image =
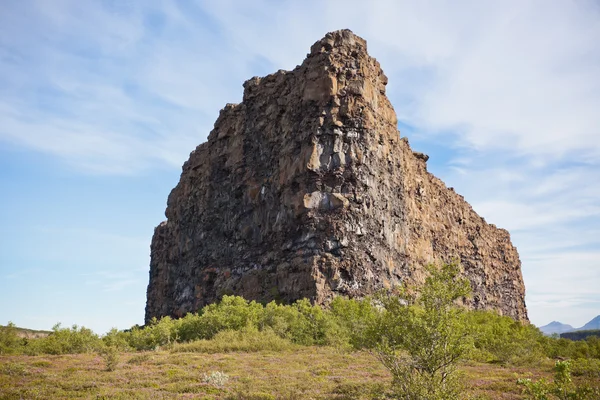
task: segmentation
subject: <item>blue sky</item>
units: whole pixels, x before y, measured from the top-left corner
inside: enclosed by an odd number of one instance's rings
[[[163,220],[168,193],[178,180],[181,166],[198,143],[204,142],[220,110],[226,103],[241,102],[243,80],[300,65],[311,45],[329,31],[348,27],[367,40],[370,54],[378,59],[389,78],[388,94],[396,110],[402,135],[408,137],[413,149],[430,154],[429,169],[464,196],[487,221],[509,230],[522,258],[530,319],[539,326],[556,319],[579,327],[600,312],[600,5],[593,1],[490,1],[266,1],[5,0],[0,10],[0,324],[10,321],[25,327],[47,329],[56,323],[85,325],[101,333],[143,322],[149,263],[149,245],[154,226]]]

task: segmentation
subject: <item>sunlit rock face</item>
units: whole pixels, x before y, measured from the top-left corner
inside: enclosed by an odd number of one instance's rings
[[[459,259],[473,289],[473,296],[465,302],[471,308],[497,310],[518,320],[528,320],[519,257],[507,231],[486,223],[461,196],[427,171],[427,155],[412,151],[406,138],[400,136],[395,112],[384,91],[388,80],[377,61],[368,55],[365,41],[348,30],[332,32],[314,44],[303,63],[291,72],[283,71],[244,82],[243,103],[224,106],[207,141],[196,148],[184,165],[180,180],[169,196],[165,221],[156,228],[151,247],[150,280],[147,293],[146,320],[166,315],[180,317],[218,299],[225,294],[235,294],[254,300],[291,302],[304,297],[325,305],[336,295],[358,297],[405,283],[418,283],[424,279],[424,264]]]

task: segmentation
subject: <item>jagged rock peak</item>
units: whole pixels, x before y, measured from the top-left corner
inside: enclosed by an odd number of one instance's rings
[[[365,40],[358,36],[348,29],[339,30],[327,33],[324,37],[311,46],[311,51],[310,55],[333,52],[343,53],[357,57],[359,53],[367,54],[367,44]]]
[[[314,44],[304,62],[292,71],[280,71],[261,78],[255,77],[245,82],[242,104],[229,104],[222,110],[206,143],[198,146],[184,165],[180,180],[169,196],[166,211],[167,220],[156,227],[151,246],[150,280],[147,294],[146,321],[155,316],[182,316],[229,293],[261,301],[293,301],[304,297],[325,305],[337,294],[358,297],[401,284],[421,282],[425,275],[423,266],[430,262],[460,260],[475,293],[465,304],[474,309],[493,309],[519,320],[528,320],[519,258],[507,232],[485,222],[462,197],[427,171],[427,155],[412,151],[406,138],[400,139],[395,112],[384,91],[388,80],[377,61],[368,55],[366,42],[348,30],[332,32]]]

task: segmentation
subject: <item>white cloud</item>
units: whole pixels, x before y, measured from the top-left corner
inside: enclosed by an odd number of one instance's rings
[[[531,320],[540,326],[556,319],[579,327],[600,313],[600,296],[597,289],[600,284],[600,190],[596,184],[598,165],[573,165],[558,167],[541,167],[529,164],[526,160],[508,162],[498,167],[499,162],[493,158],[491,164],[484,158],[471,159],[459,172],[451,169],[436,171],[448,185],[454,185],[486,220],[509,230],[513,243],[519,249],[527,294],[527,303]]]
[[[0,33],[0,73],[8,78],[0,87],[0,140],[56,156],[73,166],[79,171],[108,174],[133,174],[162,165],[178,169],[193,148],[205,139],[220,108],[227,102],[239,100],[243,72],[229,84],[224,84],[227,77],[236,71],[236,67],[224,69],[223,65],[240,65],[231,60],[228,52],[219,52],[218,45],[199,23],[180,26],[181,17],[171,5],[156,7],[133,7],[123,10],[106,9],[96,2],[63,1],[60,6],[41,2],[34,11],[22,5],[0,16]],[[162,28],[148,26],[145,20],[152,12],[164,20]]]

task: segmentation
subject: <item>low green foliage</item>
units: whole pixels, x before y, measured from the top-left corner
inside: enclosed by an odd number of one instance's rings
[[[24,353],[29,355],[50,354],[56,355],[65,354],[76,354],[97,351],[102,348],[102,342],[99,336],[89,329],[75,325],[70,328],[63,328],[57,323],[53,328],[51,333],[46,337],[35,339],[29,339],[23,349]]]
[[[555,373],[553,383],[543,379],[534,382],[530,379],[519,379],[517,383],[524,386],[524,392],[529,399],[538,400],[548,400],[552,399],[567,400],[597,400],[600,396],[600,388],[584,384],[576,385],[571,378],[571,363],[568,361],[557,361],[554,369]]]
[[[557,357],[576,359],[584,358],[591,359],[600,359],[600,338],[594,336],[590,336],[583,340],[574,341],[563,338],[547,338],[546,349],[548,356],[552,358],[559,358]]]
[[[167,317],[152,320],[144,327],[136,326],[126,331],[113,329],[101,337],[83,327],[62,328],[57,324],[47,337],[21,338],[13,324],[0,328],[0,356],[10,358],[19,355],[54,355],[88,353],[90,357],[102,356],[104,364],[97,368],[128,373],[160,366],[165,380],[161,387],[170,394],[203,393],[220,399],[229,394],[235,398],[306,398],[315,385],[336,383],[329,390],[327,398],[348,399],[352,398],[455,399],[461,395],[460,375],[456,372],[460,362],[469,359],[491,368],[498,363],[504,368],[527,365],[531,369],[549,368],[552,358],[564,358],[573,360],[552,380],[520,381],[530,398],[559,398],[582,399],[594,390],[584,381],[600,379],[600,338],[592,337],[579,341],[545,337],[537,328],[488,311],[468,311],[458,306],[469,291],[468,281],[460,278],[458,264],[429,267],[429,276],[422,287],[405,288],[364,299],[335,298],[326,309],[303,299],[287,306],[273,302],[265,305],[235,296],[225,296],[219,301],[177,320]],[[363,349],[376,356],[391,374],[393,389],[378,383],[348,381],[332,374],[330,366],[311,365],[306,372],[307,382],[300,378],[293,387],[275,393],[252,387],[238,393],[229,388],[203,384],[197,370],[189,371],[189,362],[198,362],[198,357],[253,357],[257,355],[285,358],[302,351],[334,352],[341,357],[358,354]],[[34,373],[44,373],[53,367],[48,361],[40,360],[25,367],[9,360],[0,370],[0,392],[3,377],[19,377],[24,380]],[[512,377],[498,382],[487,382],[488,387],[519,394]],[[135,398],[140,394],[134,390],[115,393],[109,390],[96,393],[101,398]],[[66,393],[95,390],[89,384],[80,382],[69,388],[60,388]],[[131,351],[146,351],[129,357],[126,363],[119,365],[119,353]],[[21,388],[15,396],[36,398],[27,388]],[[154,381],[145,383],[145,388],[154,388]],[[77,370],[64,369],[65,377]],[[157,354],[171,354],[157,361]],[[558,387],[564,388],[563,395],[556,392]],[[316,349],[308,346],[327,346]],[[122,374],[103,374],[107,377]]]
[[[142,354],[135,355],[128,360],[127,363],[129,364],[140,365],[145,363],[151,360],[151,358],[150,354],[146,353],[142,353]]]
[[[271,394],[262,392],[255,392],[239,391],[233,395],[228,396],[225,400],[276,400],[275,396]]]
[[[579,358],[579,359],[572,361],[572,374],[575,376],[580,376],[584,377],[600,379],[600,360],[596,359]]]
[[[272,351],[281,351],[295,348],[289,340],[280,337],[270,330],[259,331],[254,328],[246,328],[239,331],[230,330],[218,332],[211,340],[200,339],[192,342],[174,345],[171,352],[189,352],[212,353],[243,352]]]
[[[509,317],[499,315],[489,311],[474,311],[464,314],[464,324],[468,327],[470,336],[474,339],[474,350],[471,356],[477,361],[519,364],[525,364],[535,362],[545,357],[545,346],[548,340],[536,327],[516,321]]]
[[[3,374],[11,376],[21,376],[29,374],[27,369],[23,364],[19,363],[11,362],[9,362],[4,364],[0,365],[0,373]]]
[[[204,373],[202,379],[204,383],[218,387],[224,387],[225,385],[229,380],[229,376],[226,374],[220,371],[214,371],[210,373]]]
[[[375,352],[378,358],[393,376],[393,386],[399,399],[416,400],[450,400],[459,398],[462,386],[456,370],[458,362],[465,358],[471,346],[463,316],[465,310],[454,303],[470,293],[468,281],[459,277],[460,270],[458,264],[447,264],[440,268],[428,266],[429,275],[423,285],[413,294],[403,290],[399,296],[381,296],[380,300],[384,309],[378,319],[374,334],[378,340]]]
[[[332,301],[330,308],[330,315],[334,322],[338,327],[340,344],[346,343],[354,349],[370,348],[378,341],[373,335],[373,327],[375,326],[380,314],[370,298],[360,299],[350,299],[339,296]]]
[[[102,337],[102,341],[105,346],[116,348],[120,351],[126,351],[133,350],[129,343],[129,336],[128,332],[120,331],[116,328],[112,328],[109,332]]]
[[[10,321],[6,326],[0,326],[0,355],[13,354],[20,354],[22,351],[23,341],[17,334],[17,329],[15,325]]]
[[[106,346],[101,349],[99,353],[102,357],[105,363],[105,367],[107,371],[112,371],[116,370],[120,358],[119,353],[119,349],[115,346]]]

